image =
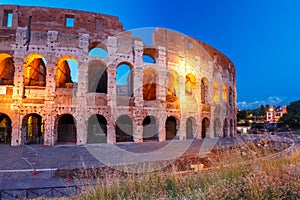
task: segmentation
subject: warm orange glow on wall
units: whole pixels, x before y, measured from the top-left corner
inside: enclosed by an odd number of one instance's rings
[[[207,78],[202,78],[201,83],[201,103],[203,104],[207,104],[208,102],[208,82]]]
[[[167,96],[177,96],[178,89],[179,83],[179,78],[177,72],[176,72],[172,70],[170,70],[167,75],[168,79],[167,84]]]
[[[156,70],[153,68],[146,68],[143,72],[143,99],[146,100],[155,100],[156,98],[156,91],[157,79],[158,75],[157,70]]]
[[[24,85],[37,86],[45,86],[46,84],[46,75],[45,58],[38,54],[31,54],[31,55],[27,57],[24,61]]]
[[[213,99],[215,104],[219,104],[220,102],[220,90],[219,83],[216,81],[214,81],[213,86]]]
[[[222,98],[223,102],[228,102],[228,89],[226,84],[223,84],[222,93]]]
[[[2,53],[0,55],[0,85],[13,85],[14,75],[15,69],[14,64],[13,57],[8,54]]]
[[[193,93],[194,87],[195,89],[196,81],[195,76],[192,74],[188,74],[187,76],[186,74],[186,78],[185,89],[186,95],[192,95]]]

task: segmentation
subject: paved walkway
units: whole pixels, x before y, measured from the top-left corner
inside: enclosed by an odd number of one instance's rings
[[[134,163],[158,160],[173,159],[183,155],[195,155],[204,154],[213,148],[216,149],[233,146],[253,140],[265,136],[259,135],[249,137],[244,135],[236,138],[226,138],[198,140],[177,141],[167,142],[149,142],[137,144],[138,143],[120,143],[116,145],[104,145],[100,146],[94,145],[89,146],[63,145],[59,145],[51,147],[35,145],[16,147],[5,146],[5,145],[0,146],[0,190],[9,189],[47,187],[73,185],[79,184],[72,182],[66,182],[65,178],[60,178],[53,176],[54,169],[71,169],[85,167],[122,164]],[[43,172],[36,174],[32,174],[32,169],[41,170]]]

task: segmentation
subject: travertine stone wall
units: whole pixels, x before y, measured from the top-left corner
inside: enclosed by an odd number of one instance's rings
[[[153,43],[151,47],[145,45],[141,38],[132,38],[131,31],[124,31],[117,17],[74,10],[20,6],[5,6],[0,6],[0,36],[1,54],[7,54],[13,57],[15,69],[13,85],[0,85],[0,113],[6,114],[12,121],[11,145],[16,146],[27,143],[28,132],[26,123],[29,115],[38,114],[43,120],[43,145],[55,145],[58,141],[58,125],[60,117],[65,114],[69,114],[74,117],[76,126],[76,144],[81,145],[87,144],[88,130],[88,119],[95,114],[101,115],[107,120],[107,143],[116,143],[116,121],[121,115],[128,115],[134,124],[132,133],[134,142],[143,142],[143,120],[148,116],[154,116],[156,123],[159,141],[166,141],[166,121],[168,117],[174,117],[176,121],[176,139],[184,140],[188,138],[187,120],[192,118],[193,138],[202,139],[205,131],[205,137],[236,136],[236,73],[234,65],[227,57],[217,50],[202,42],[180,33],[161,28],[157,28],[153,34]],[[44,59],[46,63],[46,86],[24,86],[24,63],[31,55]],[[76,87],[57,88],[56,83],[56,73],[58,62],[64,58],[78,61],[78,83]],[[107,94],[88,92],[88,70],[90,61],[99,61],[106,67],[107,77]],[[133,97],[121,97],[116,94],[116,75],[118,66],[124,63],[129,65],[133,74]],[[155,100],[147,101],[143,99],[143,73],[146,68],[151,68],[157,71],[156,96]],[[177,75],[178,87],[173,101],[168,101],[167,93],[168,77],[171,71]],[[108,54],[108,58],[101,58],[89,55],[89,50],[98,45],[105,49]],[[188,95],[186,91],[187,83],[187,74],[194,78],[192,93]],[[12,26],[8,28],[4,22],[7,12],[13,14]],[[65,21],[68,16],[74,19],[74,27],[67,27]],[[143,62],[143,57],[146,53],[156,61],[152,63]],[[219,98],[215,96],[214,85],[215,80],[218,84]],[[207,92],[203,91],[201,83],[207,79]],[[206,101],[202,104],[202,98],[207,97]],[[223,92],[223,86],[227,87],[227,91]],[[215,103],[214,98],[220,101]],[[227,99],[222,96],[227,95]]]

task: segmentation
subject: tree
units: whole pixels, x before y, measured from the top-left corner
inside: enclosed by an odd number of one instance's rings
[[[237,120],[238,122],[243,120],[246,121],[247,117],[248,114],[246,110],[242,110],[238,112],[237,115]]]
[[[280,121],[289,125],[289,127],[295,129],[300,128],[300,100],[293,102],[289,105],[287,107],[287,111],[288,113],[283,115]]]

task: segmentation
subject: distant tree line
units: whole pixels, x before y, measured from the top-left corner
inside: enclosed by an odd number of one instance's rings
[[[270,105],[262,105],[258,108],[246,110],[239,110],[237,114],[237,119],[238,123],[242,124],[243,125],[250,125],[250,120],[253,121],[261,121],[263,122],[266,118],[266,113],[267,111],[270,107]]]
[[[280,120],[282,122],[289,125],[290,128],[295,129],[299,129],[300,127],[300,100],[293,102],[288,105],[287,108],[287,114],[284,114]]]
[[[239,110],[237,114],[237,120],[240,126],[241,125],[250,125],[250,121],[257,121],[264,122],[266,118],[266,114],[269,109],[272,106],[268,105],[262,105],[258,108],[246,110]],[[300,100],[288,104],[287,109],[287,114],[284,114],[280,120],[278,121],[287,124],[290,128],[295,130],[300,128]],[[275,109],[277,108],[276,106]]]

